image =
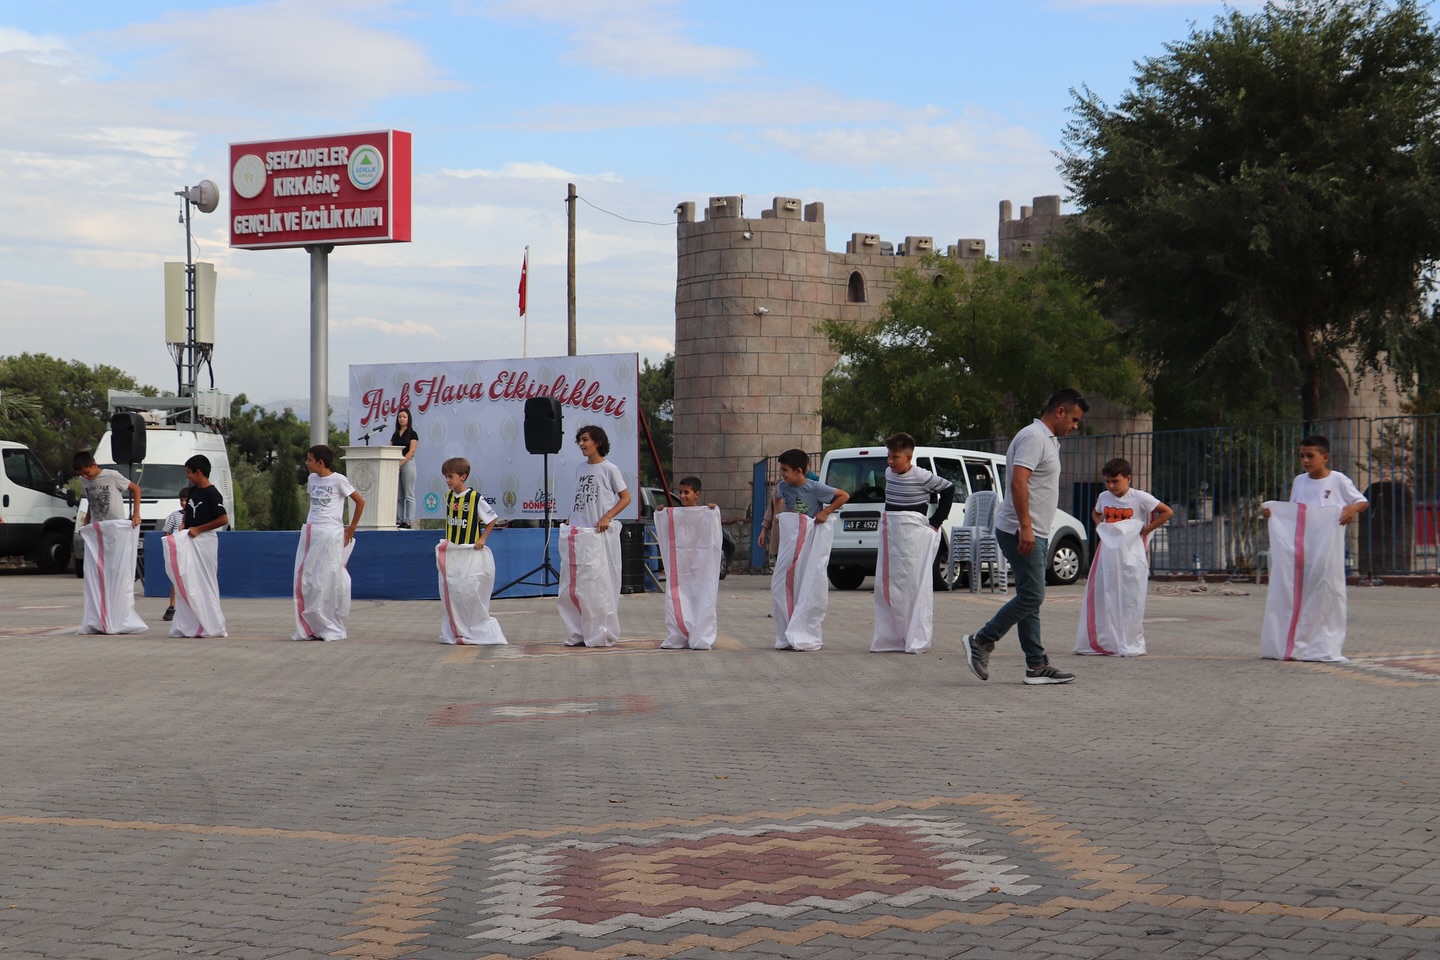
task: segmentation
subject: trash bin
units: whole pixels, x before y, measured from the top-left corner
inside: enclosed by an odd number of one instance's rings
[[[1358,571],[1364,576],[1375,576],[1385,574],[1407,574],[1412,572],[1415,531],[1415,504],[1410,488],[1405,483],[1396,481],[1376,481],[1364,491],[1370,507],[1360,515]]]
[[[621,527],[621,594],[643,593],[645,589],[645,524],[641,522],[626,522]]]

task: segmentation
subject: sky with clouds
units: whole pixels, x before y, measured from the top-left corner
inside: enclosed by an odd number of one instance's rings
[[[162,263],[185,258],[178,190],[208,177],[228,193],[228,143],[393,127],[413,134],[414,242],[337,248],[330,260],[330,383],[343,394],[350,363],[520,357],[523,333],[515,296],[523,250],[531,247],[528,352],[532,357],[566,352],[566,183],[578,184],[578,337],[580,353],[636,352],[657,361],[673,348],[676,203],[738,193],[757,215],[777,194],[824,202],[830,250],[841,250],[851,232],[934,236],[939,247],[971,235],[995,240],[998,202],[1065,192],[1055,166],[1072,90],[1085,84],[1109,101],[1127,89],[1135,64],[1224,12],[1223,4],[1142,0],[1017,0],[1007,3],[711,0],[273,0],[249,3],[7,1],[0,13],[0,355],[34,352],[117,367],[161,389],[174,387],[176,372],[164,345]],[[304,250],[230,250],[224,200],[214,215],[195,214],[196,257],[217,265],[215,386],[263,402],[309,394],[309,260]]]

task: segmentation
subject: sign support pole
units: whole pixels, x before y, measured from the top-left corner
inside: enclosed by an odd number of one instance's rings
[[[305,248],[310,256],[310,436],[311,446],[327,444],[329,421],[328,398],[328,257],[334,245],[312,245]]]

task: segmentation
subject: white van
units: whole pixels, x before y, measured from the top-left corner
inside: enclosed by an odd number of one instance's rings
[[[179,508],[178,491],[187,485],[184,463],[192,456],[202,453],[211,461],[210,481],[220,490],[233,527],[234,511],[233,481],[223,436],[207,425],[182,423],[171,425],[148,424],[146,431],[146,455],[143,462],[135,465],[114,463],[111,451],[112,431],[106,430],[94,452],[95,461],[104,469],[114,469],[135,481],[142,491],[141,514],[141,556],[136,576],[143,576],[143,533],[162,529],[165,519]],[[83,548],[79,541],[78,530],[88,509],[88,501],[82,499],[75,515],[74,571],[77,577],[83,576]]]
[[[56,477],[48,472],[34,452],[21,442],[0,440],[0,520],[0,556],[19,556],[35,562],[42,573],[60,573],[69,561],[73,536],[73,500],[66,499]]]
[[[879,525],[885,502],[886,447],[881,444],[828,451],[822,460],[821,481],[849,493],[851,499],[831,517],[840,522],[835,531],[828,572],[829,580],[837,589],[853,590],[875,572]],[[956,484],[955,504],[942,529],[942,544],[936,561],[935,586],[948,586],[942,581],[948,558],[951,526],[962,521],[965,501],[971,492],[993,490],[1003,499],[1006,492],[1006,456],[954,448],[916,446],[913,463]],[[1086,564],[1089,543],[1085,528],[1073,515],[1057,510],[1047,561],[1047,582],[1056,585],[1074,583]]]

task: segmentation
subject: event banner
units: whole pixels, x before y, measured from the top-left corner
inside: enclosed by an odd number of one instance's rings
[[[598,425],[607,433],[611,446],[607,459],[620,468],[633,501],[620,519],[636,519],[640,500],[639,471],[638,354],[610,354],[590,356],[351,365],[349,377],[350,443],[389,444],[400,409],[409,409],[419,438],[415,459],[417,469],[415,515],[419,519],[444,517],[446,487],[440,467],[448,457],[465,457],[471,464],[470,483],[504,520],[541,520],[544,515],[543,455],[526,452],[524,402],[534,396],[553,396],[561,404],[563,437],[559,452],[549,456],[551,519],[567,519],[573,506],[577,466],[585,461],[574,441],[575,432],[584,425]]]

